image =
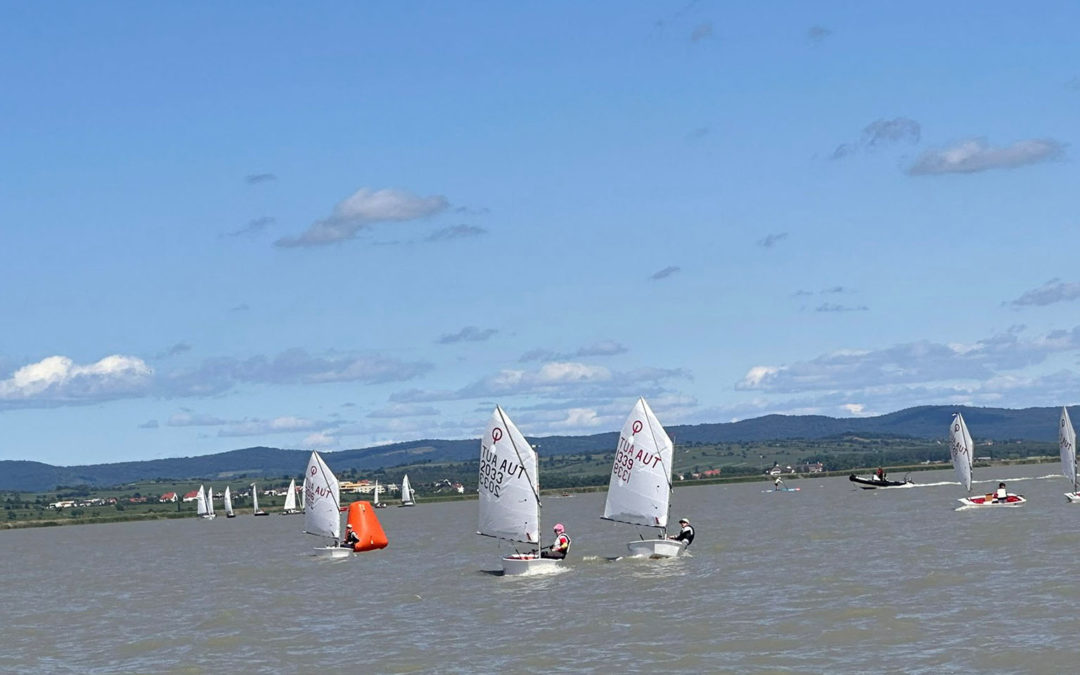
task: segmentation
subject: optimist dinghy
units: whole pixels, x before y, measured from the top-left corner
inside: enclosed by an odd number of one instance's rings
[[[1023,496],[1009,493],[1003,498],[999,497],[994,493],[977,496],[971,496],[972,473],[972,459],[974,448],[974,443],[961,414],[957,412],[950,427],[950,453],[955,471],[961,485],[968,491],[968,496],[959,500],[963,506],[994,507],[1018,507],[1027,502]]]
[[[858,476],[851,474],[848,479],[863,489],[881,489],[913,486],[914,482],[905,478],[903,481],[897,481],[881,480],[874,476]]]
[[[314,554],[320,557],[334,559],[349,557],[354,549],[338,546],[341,530],[339,503],[339,484],[335,476],[318,453],[312,451],[305,474],[305,533],[334,540],[332,544],[314,549]]]
[[[1064,476],[1072,482],[1073,491],[1065,493],[1068,503],[1075,504],[1080,502],[1080,486],[1078,482],[1076,459],[1076,435],[1066,408],[1063,407],[1059,425],[1059,442],[1062,472]]]

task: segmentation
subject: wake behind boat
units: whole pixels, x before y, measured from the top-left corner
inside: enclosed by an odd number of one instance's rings
[[[874,475],[868,476],[858,476],[851,474],[848,479],[863,489],[879,489],[903,487],[910,487],[914,486],[914,482],[906,478],[902,481],[892,481],[881,479]]]
[[[972,459],[974,448],[974,443],[961,414],[957,412],[950,427],[950,453],[955,472],[961,484],[968,492],[968,496],[959,500],[963,506],[971,507],[975,506],[982,507],[994,506],[1003,507],[1015,507],[1022,506],[1027,501],[1023,496],[1006,492],[1002,483],[997,493],[990,493],[983,496],[971,496],[972,472]]]

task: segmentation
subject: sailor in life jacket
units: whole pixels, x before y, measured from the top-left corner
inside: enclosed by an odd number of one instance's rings
[[[571,539],[566,533],[563,525],[560,523],[554,526],[553,529],[555,536],[555,540],[550,548],[541,552],[541,558],[564,559],[567,555],[571,545]]]
[[[671,535],[667,538],[674,540],[685,541],[687,547],[691,544],[694,538],[695,534],[694,528],[690,524],[689,519],[684,517],[678,521],[681,527],[681,529],[678,535]]]
[[[998,487],[994,494],[994,500],[1002,502],[1007,501],[1008,494],[1006,488],[1006,484],[1000,481]]]

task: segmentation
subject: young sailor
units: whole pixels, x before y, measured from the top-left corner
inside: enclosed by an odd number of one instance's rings
[[[784,488],[784,483],[781,477],[777,475],[774,482],[774,490],[778,491]]]
[[[569,551],[571,544],[571,538],[566,534],[564,526],[560,523],[553,526],[553,531],[555,535],[555,540],[549,548],[541,552],[541,558],[565,559]]]
[[[998,488],[994,494],[994,502],[1003,502],[1007,501],[1008,494],[1006,488],[1006,484],[1003,482],[999,482]]]
[[[668,538],[674,540],[680,540],[686,542],[687,547],[691,544],[694,538],[695,534],[694,528],[690,524],[689,519],[684,517],[678,521],[681,527],[681,529],[678,535],[669,535]]]
[[[355,532],[354,532],[352,524],[346,524],[346,536],[344,540],[341,544],[342,547],[353,548],[355,544],[359,543],[359,539]]]

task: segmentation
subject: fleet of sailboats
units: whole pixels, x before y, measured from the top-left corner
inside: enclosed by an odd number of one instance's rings
[[[622,426],[613,463],[603,515],[603,519],[655,529],[649,539],[639,535],[639,539],[627,544],[631,555],[655,558],[677,557],[686,550],[685,542],[668,539],[666,535],[670,502],[673,452],[673,443],[644,398],[639,398]]]
[[[216,516],[213,512],[212,504],[207,498],[207,493],[205,492],[204,485],[200,485],[196,499],[197,501],[197,515],[205,519],[212,519]],[[212,487],[211,489],[210,497],[212,500]]]
[[[540,557],[540,505],[537,456],[535,451],[501,408],[496,406],[481,440],[479,478],[478,534],[517,544],[525,544],[527,549],[501,558],[503,569],[505,575],[521,575],[553,572],[562,566],[563,561]]]

